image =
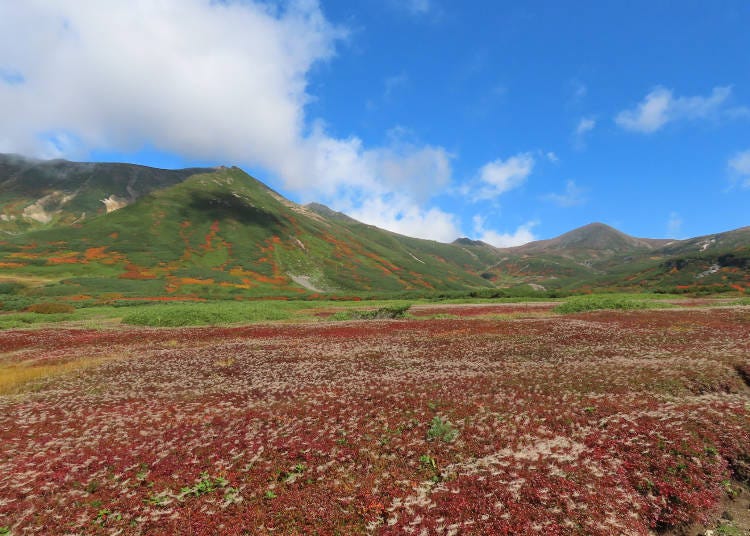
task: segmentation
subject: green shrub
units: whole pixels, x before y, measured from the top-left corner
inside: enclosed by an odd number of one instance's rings
[[[50,323],[66,321],[72,319],[74,315],[66,314],[46,314],[42,315],[34,313],[12,313],[0,315],[0,329],[11,329],[28,327],[35,324]]]
[[[198,325],[213,325],[283,320],[289,318],[293,309],[285,304],[277,302],[259,302],[246,303],[203,303],[172,305],[154,305],[142,306],[122,317],[122,322],[128,324],[159,327],[176,327]]]
[[[399,305],[395,306],[387,306],[376,309],[343,311],[330,316],[334,320],[363,320],[386,319],[394,319],[403,318],[411,306],[409,305]]]
[[[12,294],[16,294],[25,288],[24,285],[17,282],[0,282],[0,294],[10,295]]]
[[[427,432],[427,439],[440,439],[446,442],[451,442],[458,436],[458,431],[447,421],[443,421],[440,416],[435,416],[431,422],[430,427]]]
[[[4,295],[0,297],[0,310],[11,311],[19,311],[34,303],[33,299],[26,296],[16,295]]]
[[[554,312],[565,314],[598,310],[629,310],[670,307],[668,305],[660,302],[639,300],[621,296],[595,295],[590,296],[579,296],[570,298],[554,308]]]

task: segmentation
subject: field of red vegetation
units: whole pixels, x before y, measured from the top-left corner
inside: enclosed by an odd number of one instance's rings
[[[227,534],[436,534],[645,535],[710,516],[735,482],[750,475],[750,307],[662,310],[503,319],[475,318],[446,306],[458,319],[420,319],[219,328],[83,330],[59,329],[0,331],[0,364],[100,359],[102,364],[30,385],[22,393],[0,395],[0,528],[14,534]]]

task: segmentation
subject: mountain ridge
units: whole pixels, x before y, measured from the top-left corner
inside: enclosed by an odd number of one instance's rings
[[[413,238],[370,226],[318,203],[299,206],[237,167],[226,167],[165,170],[135,165],[35,161],[0,155],[0,223],[6,237],[0,244],[0,279],[43,280],[47,292],[86,295],[185,295],[223,298],[279,295],[298,296],[319,292],[424,292],[501,289],[529,285],[547,289],[572,290],[593,286],[604,289],[750,288],[750,227],[681,240],[635,238],[598,221],[555,237],[510,248],[499,248],[465,237],[448,244]],[[58,205],[40,206],[51,217],[43,222],[25,215],[51,192],[61,192]],[[118,206],[107,207],[104,200],[116,201],[125,198]]]

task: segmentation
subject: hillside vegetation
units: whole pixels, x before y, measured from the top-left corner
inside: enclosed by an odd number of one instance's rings
[[[21,309],[36,301],[60,298],[79,303],[124,300],[178,300],[392,296],[469,296],[482,297],[522,295],[554,296],[593,291],[641,291],[702,293],[743,292],[750,286],[750,228],[683,241],[634,238],[603,224],[592,224],[551,239],[503,250],[463,237],[449,244],[407,237],[367,225],[319,204],[301,206],[289,201],[238,168],[162,170],[127,164],[97,164],[31,160],[0,154],[0,302],[5,309]]]

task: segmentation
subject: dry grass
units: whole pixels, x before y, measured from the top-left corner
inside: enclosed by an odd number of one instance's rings
[[[75,360],[51,364],[36,365],[32,362],[28,362],[8,364],[0,364],[0,395],[18,393],[24,391],[36,380],[41,380],[54,377],[99,365],[112,358],[81,358]]]

